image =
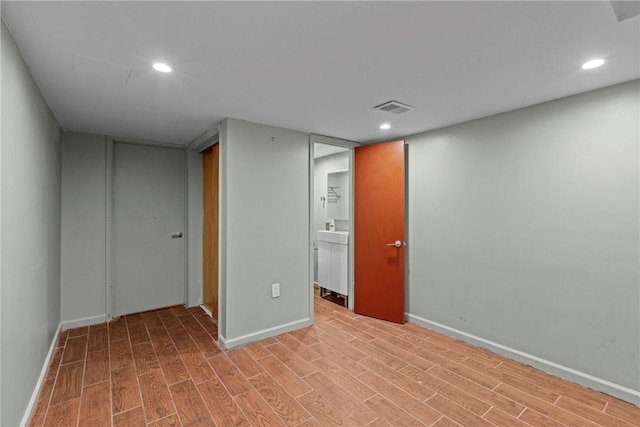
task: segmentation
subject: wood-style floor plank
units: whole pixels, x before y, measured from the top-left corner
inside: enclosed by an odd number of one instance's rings
[[[215,374],[205,356],[200,352],[188,352],[180,354],[180,356],[190,375],[194,382],[197,384],[207,381],[214,378]]]
[[[109,381],[103,381],[89,386],[83,389],[80,404],[80,409],[78,425],[81,426],[104,427],[111,427],[111,404],[109,396],[110,389],[110,385]]]
[[[28,426],[121,427],[180,427],[191,426],[246,427],[268,426],[323,427],[329,426],[372,427],[408,426],[457,427],[466,426],[551,427],[640,427],[640,408],[545,373],[539,370],[413,324],[392,324],[353,313],[315,295],[315,325],[223,352],[217,345],[217,323],[200,308],[171,307],[123,316],[108,323],[68,330],[60,333]]]
[[[364,404],[377,414],[379,418],[381,418],[393,425],[402,426],[423,426],[425,425],[404,411],[382,396],[378,394],[367,400]]]
[[[359,376],[358,378],[381,395],[400,408],[426,425],[430,425],[436,422],[443,414],[427,406],[418,399],[377,375],[371,372],[367,372]]]
[[[147,422],[152,422],[167,417],[176,412],[173,400],[163,375],[160,370],[156,370],[138,377]]]
[[[60,366],[51,398],[51,405],[55,405],[66,401],[79,398],[81,394],[84,368],[84,361],[77,362]]]
[[[292,371],[286,366],[272,355],[261,359],[260,358],[259,362],[271,376],[275,378],[293,397],[297,397],[312,390],[312,388]]]
[[[69,338],[88,335],[89,330],[89,326],[85,326],[83,327],[79,327],[69,330]]]
[[[527,427],[529,427],[529,424],[495,408],[491,408],[487,413],[483,415],[483,418],[492,423],[499,426]]]
[[[117,341],[129,338],[128,333],[126,322],[123,316],[119,318],[109,323],[108,322],[109,342]]]
[[[162,349],[157,351],[159,363],[164,374],[167,382],[170,385],[190,378],[189,373],[179,354],[172,343],[171,345]]]
[[[49,366],[47,370],[46,379],[55,378],[58,373],[58,369],[62,358],[63,350],[64,352],[64,347],[56,347],[53,354],[52,359]]]
[[[348,393],[335,384],[321,373],[316,372],[304,378],[307,383],[312,386],[315,391],[340,412],[343,416],[350,424],[361,425],[365,425],[374,420],[378,416],[364,405],[355,399]]]
[[[124,339],[110,342],[109,348],[110,352],[111,369],[114,370],[133,364],[133,355],[130,343],[128,339]]]
[[[637,422],[640,426],[640,413],[639,408],[632,405],[628,403],[612,399],[607,405],[605,412],[606,413],[620,419],[628,422],[632,424]]]
[[[79,361],[84,360],[86,354],[87,346],[87,335],[81,335],[83,336],[70,337],[67,341],[62,357],[61,364],[73,363]]]
[[[48,411],[44,423],[45,427],[77,427],[80,403],[80,398],[75,398],[77,399],[68,400],[62,403],[51,406]]]
[[[250,427],[249,423],[227,390],[217,377],[209,381],[202,383],[197,386],[217,426],[222,427]]]
[[[256,375],[258,375],[264,372],[264,368],[252,357],[246,352],[244,348],[237,348],[239,349],[234,349],[227,352],[228,356],[233,362],[248,379]]]
[[[429,370],[429,374],[440,379],[457,388],[463,390],[467,393],[516,418],[525,408],[523,405],[516,402],[464,378],[439,366]]]
[[[444,414],[453,420],[464,426],[469,425],[484,427],[490,427],[492,424],[473,413],[458,405],[452,401],[436,393],[432,398],[428,399],[425,403],[441,413]]]
[[[113,416],[113,427],[146,427],[147,425],[145,418],[143,407],[141,406],[130,410]]]
[[[111,381],[112,409],[114,414],[126,411],[141,405],[140,396],[140,392],[136,375],[135,369],[132,364],[115,370],[111,371]]]
[[[108,336],[108,328],[107,324],[103,323],[104,324],[93,325],[90,327],[88,335],[88,350],[89,352],[108,348],[109,337]]]
[[[556,403],[556,406],[568,410],[568,411],[580,416],[585,417],[599,424],[614,427],[632,427],[632,424],[628,423],[627,422],[598,410],[569,398],[561,396]],[[639,417],[637,426],[640,422],[640,418]]]
[[[299,424],[312,416],[290,395],[267,373],[263,373],[258,375],[253,376],[250,381],[254,388],[260,393],[263,398],[280,417],[284,421],[287,426],[294,426]]]
[[[149,424],[147,424],[151,427],[182,427],[177,414],[173,414],[169,416]]]
[[[142,316],[140,316],[140,320],[134,323],[128,324],[128,330],[131,344],[134,345],[150,341],[150,340],[145,323],[142,320]]]
[[[208,410],[192,380],[187,380],[170,386],[170,391],[174,401],[180,421],[183,427],[211,426],[213,422]]]
[[[246,392],[252,389],[252,387],[248,380],[226,354],[222,354],[209,359],[209,362],[221,380],[232,396],[235,396]]]
[[[339,410],[332,405],[319,394],[313,390],[297,398],[297,401],[319,422],[317,423],[323,426],[347,426],[348,424]]]
[[[487,412],[492,406],[470,395],[464,391],[451,385],[446,382],[423,371],[410,365],[399,371],[412,378],[430,390],[446,398],[469,411],[479,416]]]
[[[252,389],[235,397],[234,399],[252,425],[267,427],[276,427],[287,426],[278,416],[268,404],[260,395],[257,391]]]
[[[150,342],[144,342],[132,346],[132,352],[137,374],[141,375],[160,368],[159,362],[154,349]]]
[[[350,375],[335,364],[330,361],[323,358],[314,362],[319,369],[319,371],[339,387],[346,391],[359,402],[363,402],[377,393],[374,391],[357,378]]]
[[[500,384],[495,391],[532,409],[550,418],[569,426],[592,426],[596,425],[595,423],[536,397],[520,390],[504,384]]]
[[[149,312],[145,312],[141,313],[143,320],[147,327],[147,329],[158,328],[156,327],[160,327],[164,326],[158,315],[156,311],[147,311]]]
[[[109,356],[109,352],[107,348],[89,352],[87,355],[84,376],[83,386],[85,387],[89,385],[109,380],[110,365]]]

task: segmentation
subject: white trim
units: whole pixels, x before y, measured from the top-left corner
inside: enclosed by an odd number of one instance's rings
[[[38,380],[35,385],[34,390],[26,408],[22,419],[19,425],[22,427],[27,426],[31,416],[42,386],[45,380],[47,371],[55,350],[61,330],[62,325],[59,324],[52,341],[46,358]]]
[[[183,297],[184,299],[183,304],[185,307],[189,307],[189,173],[188,154],[186,149],[183,154],[184,172],[184,199],[183,222],[183,235],[184,253],[183,257],[184,271],[183,277],[184,283],[183,289],[184,293]]]
[[[117,143],[133,145],[139,145],[157,147],[166,148],[170,148],[182,150],[186,150],[187,146],[182,144],[172,143],[167,142],[151,141],[145,140],[132,138],[118,137],[107,135],[113,142]]]
[[[92,325],[99,324],[107,322],[107,316],[104,314],[100,315],[71,320],[65,321],[60,322],[60,328],[62,331],[75,328]]]
[[[219,140],[219,129],[220,125],[218,122],[212,129],[208,130],[189,143],[186,148],[190,151],[194,151],[199,153],[216,144]]]
[[[330,145],[338,146],[346,148],[354,148],[361,145],[360,143],[352,141],[341,139],[320,135],[314,134],[310,134],[311,143],[320,143]]]
[[[219,334],[218,341],[222,349],[226,350],[246,344],[275,336],[312,325],[313,321],[309,318],[305,318],[300,320],[284,324],[252,333],[228,340],[223,336]]]
[[[354,311],[355,301],[355,267],[355,186],[355,151],[356,147],[349,150],[349,190],[350,194],[349,207],[349,223],[350,233],[348,249],[348,288],[347,307],[350,311]]]
[[[353,141],[346,140],[315,134],[309,134],[309,155],[310,159],[309,174],[309,229],[310,239],[309,270],[310,282],[315,286],[314,275],[314,253],[317,249],[314,243],[316,239],[315,222],[314,197],[315,190],[314,181],[314,170],[315,166],[314,149],[314,144],[317,143],[342,147],[348,149],[349,163],[349,184],[350,198],[349,215],[350,233],[353,237],[355,215],[355,182],[354,178],[355,168],[355,154],[354,149],[362,145]],[[349,310],[353,311],[354,307],[354,244],[350,242],[348,251],[348,296],[347,301]],[[312,324],[314,320],[314,293],[311,292],[309,310]],[[355,240],[351,236],[349,241],[353,242]]]
[[[315,222],[315,214],[314,201],[315,193],[314,186],[315,188],[314,168],[315,163],[314,142],[311,134],[309,137],[309,162],[308,173],[309,195],[309,201],[308,199],[309,208],[308,217],[309,225],[308,234],[309,232],[308,273],[309,282],[312,286],[308,286],[309,297],[308,295],[308,315],[311,322],[313,324],[315,320],[314,305],[314,288],[315,282],[314,278],[315,264],[315,254],[316,250],[314,226]]]
[[[567,380],[626,401],[640,407],[640,392],[609,381],[559,364],[509,347],[447,326],[409,313],[405,313],[405,319],[419,325],[488,350],[534,367]]]

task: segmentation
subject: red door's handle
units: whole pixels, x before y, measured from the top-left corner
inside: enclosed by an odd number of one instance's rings
[[[397,240],[393,243],[387,244],[386,246],[390,247],[394,247],[398,248],[402,247],[403,244],[402,243],[400,240]]]

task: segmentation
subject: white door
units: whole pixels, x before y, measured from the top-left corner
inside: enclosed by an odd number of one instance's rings
[[[184,303],[185,287],[185,179],[185,150],[119,143],[115,143],[113,157],[113,223],[112,240],[113,316],[117,316]]]

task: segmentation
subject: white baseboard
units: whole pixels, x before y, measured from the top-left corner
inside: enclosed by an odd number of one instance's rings
[[[30,400],[29,401],[22,419],[20,425],[22,427],[26,426],[28,423],[32,412],[36,404],[39,393],[44,382],[46,377],[47,371],[55,350],[61,330],[61,325],[59,325],[55,333],[52,341],[50,345],[49,351],[43,365],[40,375],[36,384]]]
[[[640,407],[640,391],[631,389],[626,387],[594,376],[541,358],[485,339],[409,313],[405,313],[405,319],[419,325],[491,351],[517,361],[534,367],[567,380],[607,394],[636,405]]]
[[[66,330],[74,328],[92,325],[103,323],[107,322],[107,315],[98,315],[84,318],[65,321],[61,321],[61,330]]]
[[[275,336],[312,325],[313,321],[309,318],[305,318],[300,320],[273,327],[227,340],[225,337],[219,334],[218,341],[221,347],[226,350],[246,344]]]

